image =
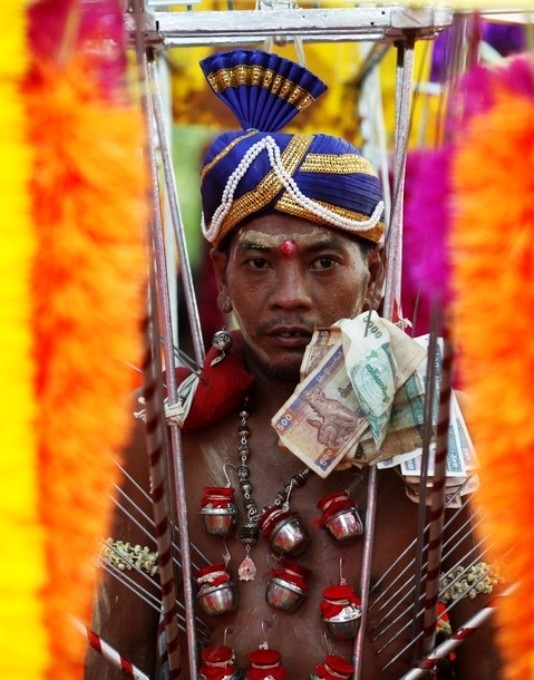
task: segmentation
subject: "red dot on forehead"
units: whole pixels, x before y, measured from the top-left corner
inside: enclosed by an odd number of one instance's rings
[[[297,250],[297,246],[296,242],[292,239],[285,239],[280,245],[280,250],[281,254],[287,257],[290,257],[295,254],[296,250]]]

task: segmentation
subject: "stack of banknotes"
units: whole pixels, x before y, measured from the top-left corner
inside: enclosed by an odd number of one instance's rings
[[[429,353],[430,336],[412,338],[395,324],[380,317],[374,312],[366,312],[353,319],[343,319],[331,328],[317,328],[302,360],[300,382],[293,394],[272,419],[272,425],[278,434],[280,445],[301,459],[313,471],[325,479],[334,469],[352,466],[376,465],[380,468],[393,467],[404,477],[408,496],[415,501],[433,484],[433,462],[441,373],[441,342],[434,340]],[[460,407],[457,393],[451,393],[447,462],[446,493],[448,504],[460,504],[462,495],[472,493],[477,486],[475,453]],[[421,483],[422,473],[426,479],[426,485]]]

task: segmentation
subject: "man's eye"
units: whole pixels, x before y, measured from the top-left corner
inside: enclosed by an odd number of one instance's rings
[[[262,258],[252,258],[247,261],[248,265],[254,269],[265,269],[268,265],[268,263],[266,259]]]
[[[323,256],[313,261],[312,268],[321,270],[328,269],[334,266],[336,262],[332,257],[327,256]]]

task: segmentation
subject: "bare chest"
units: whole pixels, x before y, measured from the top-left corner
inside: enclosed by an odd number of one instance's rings
[[[248,521],[237,472],[241,461],[236,423],[219,428],[208,438],[192,438],[186,447],[185,476],[195,568],[223,563],[235,590],[235,605],[231,611],[206,615],[203,607],[199,605],[199,615],[210,627],[205,644],[221,644],[225,641],[234,648],[239,665],[247,667],[249,653],[263,644],[280,651],[289,678],[306,680],[315,666],[330,652],[351,660],[355,641],[345,632],[337,636],[325,625],[324,614],[325,591],[340,585],[348,586],[357,598],[362,596],[360,585],[364,536],[347,541],[334,537],[324,524],[320,501],[339,492],[346,492],[354,504],[365,531],[368,490],[367,472],[355,468],[334,472],[325,480],[309,475],[304,485],[291,489],[286,507],[292,516],[296,517],[306,536],[305,547],[294,554],[281,552],[271,536],[261,534],[248,553],[257,573],[252,580],[240,581],[240,566],[247,555],[247,546],[239,537],[240,527]],[[401,573],[414,557],[410,546],[416,531],[416,507],[405,496],[401,479],[392,472],[379,473],[371,580],[372,593],[365,641],[367,662],[364,677],[399,678],[399,667],[404,668],[403,661],[393,661],[392,665],[381,671],[402,649],[402,641],[411,633],[409,604],[413,598],[413,584]],[[259,511],[270,507],[291,478],[305,467],[303,463],[290,454],[279,449],[274,435],[269,428],[257,427],[250,438],[250,454],[248,458],[250,492]],[[209,535],[200,511],[206,488],[214,486],[234,487],[237,516],[235,530],[226,536]],[[305,574],[306,589],[295,607],[289,608],[271,596],[273,579],[288,560]],[[399,623],[387,624],[400,615]]]

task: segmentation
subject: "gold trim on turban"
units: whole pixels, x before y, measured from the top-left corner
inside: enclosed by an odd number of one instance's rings
[[[275,209],[280,212],[310,221],[328,226],[329,224],[325,219],[310,211],[294,200],[288,193],[284,193],[275,205]],[[314,199],[314,203],[322,206],[339,216],[349,220],[365,222],[369,221],[369,216],[362,213],[351,211],[332,204]],[[355,228],[344,230],[350,233],[354,234],[375,243],[379,242],[385,230],[385,226],[383,222],[379,222],[373,228],[359,231]],[[341,229],[338,225],[336,228]]]
[[[218,243],[237,225],[252,214],[258,212],[274,199],[284,186],[273,168],[257,185],[256,187],[234,201],[222,224],[216,239]],[[281,161],[288,174],[293,175],[298,168],[313,139],[313,135],[294,135],[281,155]]]
[[[315,98],[306,90],[289,79],[282,76],[271,69],[258,65],[245,65],[241,64],[232,67],[222,68],[209,74],[205,77],[216,94],[218,94],[230,87],[236,87],[243,85],[266,88],[281,99],[288,102],[301,112],[315,102]]]
[[[368,159],[358,154],[347,154],[339,155],[331,154],[309,153],[299,169],[300,172],[317,172],[325,174],[363,174],[377,177],[377,173]]]

